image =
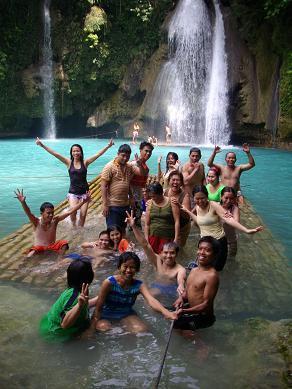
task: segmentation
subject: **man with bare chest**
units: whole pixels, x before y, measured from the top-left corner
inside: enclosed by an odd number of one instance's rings
[[[242,172],[249,170],[255,166],[255,162],[253,157],[250,152],[249,144],[244,143],[242,150],[247,154],[248,158],[248,163],[246,164],[235,165],[236,161],[236,154],[233,152],[228,152],[225,157],[226,165],[216,164],[214,163],[215,155],[222,151],[219,146],[215,146],[215,147],[208,161],[208,167],[215,167],[220,170],[221,181],[223,185],[228,186],[234,188],[238,192],[238,196],[241,197],[240,188],[240,177]]]
[[[199,162],[201,158],[201,152],[199,148],[194,147],[190,149],[189,157],[189,161],[183,165],[182,172],[184,179],[185,191],[191,195],[192,195],[192,191],[195,186],[199,185],[203,185],[205,181],[205,176],[204,167],[203,163]]]
[[[212,326],[216,320],[213,307],[215,298],[219,287],[219,277],[217,272],[214,267],[213,268],[219,249],[218,241],[210,236],[206,236],[201,238],[198,245],[197,258],[198,266],[192,269],[187,280],[186,289],[184,293],[178,298],[174,304],[180,317],[174,323],[174,328],[182,330],[194,331],[200,328],[204,328]]]

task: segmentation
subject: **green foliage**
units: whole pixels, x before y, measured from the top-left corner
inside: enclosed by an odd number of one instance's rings
[[[281,84],[280,97],[281,115],[285,117],[289,117],[292,118],[292,51],[288,53],[284,59],[281,71]]]

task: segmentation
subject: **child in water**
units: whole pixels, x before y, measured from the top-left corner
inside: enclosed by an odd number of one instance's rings
[[[89,326],[89,311],[88,307],[94,306],[96,302],[97,298],[89,299],[88,293],[89,285],[93,282],[94,275],[90,261],[85,257],[81,257],[81,258],[72,262],[67,269],[67,280],[68,288],[64,291],[53,305],[47,314],[41,319],[40,326],[40,334],[47,340],[59,340],[64,341],[69,339],[74,336],[79,334]]]

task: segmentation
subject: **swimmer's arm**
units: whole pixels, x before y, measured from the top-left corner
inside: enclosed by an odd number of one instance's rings
[[[142,284],[140,288],[140,292],[146,301],[149,306],[154,310],[161,313],[165,318],[171,320],[175,320],[177,319],[177,315],[175,312],[171,312],[166,309],[158,300],[153,297],[147,287],[143,284]]]
[[[235,206],[233,210],[232,215],[235,221],[240,222],[240,211],[238,206]]]
[[[102,213],[104,217],[107,217],[109,212],[108,197],[108,188],[109,182],[103,179],[102,179],[100,184],[102,201],[103,209]]]
[[[197,224],[197,215],[196,215],[191,211],[184,206],[183,205],[181,209],[187,213],[196,224]]]
[[[161,168],[161,163],[162,157],[161,155],[158,159],[158,169],[157,180],[159,183],[163,175]]]
[[[112,287],[110,282],[107,278],[106,280],[104,280],[100,288],[99,293],[96,300],[95,309],[94,313],[92,317],[92,321],[95,322],[99,320],[100,320],[101,312],[103,306],[105,302],[107,296],[110,292]]]
[[[95,306],[97,302],[98,296],[95,297],[90,299],[89,298],[88,304],[90,308]]]
[[[185,289],[186,273],[186,272],[185,268],[181,267],[180,267],[177,274],[177,282],[178,286],[177,290],[180,295],[182,295]]]
[[[158,254],[157,256],[143,234],[141,230],[134,224],[135,225],[131,225],[134,235],[138,242],[142,247],[149,261],[157,268],[157,260]]]
[[[59,215],[54,217],[54,218],[57,223],[63,220],[82,207],[82,205],[90,201],[90,195],[88,195],[88,197],[80,202],[78,202],[78,204],[72,208],[71,208],[66,212],[63,213]]]
[[[15,194],[16,195],[15,198],[17,198],[21,204],[23,209],[27,216],[29,220],[33,225],[35,227],[38,225],[39,221],[39,219],[33,214],[32,213],[26,202],[26,197],[23,193],[23,189],[16,189]]]
[[[61,328],[66,329],[72,327],[80,315],[84,306],[84,305],[88,305],[88,299],[89,301],[88,295],[88,291],[89,285],[87,284],[82,284],[82,287],[81,292],[78,297],[78,303],[71,309],[67,312],[66,313],[61,323]]]
[[[175,241],[178,245],[179,244],[180,234],[180,210],[178,206],[179,205],[173,204],[171,201],[171,205],[173,216],[175,223],[175,232],[174,243]]]
[[[223,165],[215,164],[214,161],[215,157],[217,153],[221,152],[221,148],[219,146],[215,146],[215,147],[207,163],[208,167],[215,167],[221,171],[222,171],[222,169]]]
[[[145,216],[144,233],[146,241],[148,241],[150,228],[150,211],[151,205],[152,203],[150,202],[147,207],[146,210]]]
[[[185,168],[185,164],[182,171],[184,180],[184,184],[187,185],[188,185],[191,180],[198,171],[200,168],[200,164],[198,163],[196,163],[194,169],[190,172],[192,173],[188,173],[187,169]]]
[[[92,248],[96,247],[96,243],[94,242],[85,242],[81,244],[81,248],[85,249],[88,248]]]
[[[63,163],[69,168],[71,163],[71,160],[54,151],[54,150],[47,146],[37,137],[36,142],[36,144],[43,148],[45,150],[50,154],[54,156],[54,157],[58,159]]]
[[[105,147],[96,154],[91,157],[87,158],[84,162],[86,168],[87,167],[106,152],[108,149],[114,145],[114,142],[111,138],[107,146]]]
[[[188,308],[184,308],[182,309],[182,313],[199,313],[207,311],[211,308],[212,309],[214,299],[215,299],[219,286],[219,278],[216,274],[216,276],[208,278],[204,289],[203,298],[203,302],[192,307]]]
[[[238,167],[240,167],[240,172],[249,170],[255,166],[255,162],[253,157],[250,151],[248,144],[244,143],[243,146],[243,151],[247,154],[248,158],[248,163],[246,164],[242,164]]]
[[[257,228],[249,229],[247,228],[233,218],[234,217],[225,216],[225,211],[220,204],[212,201],[210,203],[213,208],[217,214],[222,220],[236,229],[247,234],[251,234],[262,231],[264,227],[260,226],[256,227]]]

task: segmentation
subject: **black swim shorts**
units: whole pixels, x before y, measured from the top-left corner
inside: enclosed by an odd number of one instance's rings
[[[206,328],[212,326],[216,320],[216,318],[214,315],[198,314],[187,314],[185,313],[180,316],[174,323],[174,328],[177,329],[186,330],[190,330],[194,331],[201,328]]]

